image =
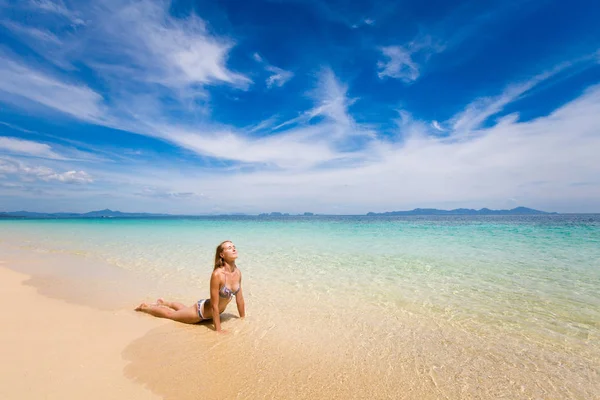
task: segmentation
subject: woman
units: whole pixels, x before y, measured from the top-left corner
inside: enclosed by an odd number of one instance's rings
[[[214,269],[210,281],[210,299],[204,299],[189,307],[177,302],[169,302],[159,298],[156,304],[149,304],[143,303],[134,310],[147,313],[160,318],[165,318],[180,322],[192,324],[205,320],[213,319],[216,331],[220,333],[225,332],[221,328],[220,314],[224,312],[231,299],[235,296],[239,314],[241,318],[245,318],[245,306],[241,283],[241,273],[234,262],[238,256],[235,245],[230,241],[223,241],[216,249]]]

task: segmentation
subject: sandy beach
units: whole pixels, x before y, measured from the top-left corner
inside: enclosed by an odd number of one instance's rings
[[[302,341],[291,336],[285,341],[271,335],[272,326],[262,328],[258,334],[248,336],[248,327],[253,326],[252,321],[241,321],[229,310],[221,316],[230,334],[223,336],[215,334],[211,324],[187,325],[154,318],[132,310],[138,295],[130,282],[116,286],[114,279],[127,280],[126,276],[113,276],[109,265],[94,265],[105,270],[99,273],[77,273],[79,263],[94,264],[92,260],[73,255],[43,253],[1,245],[0,271],[1,293],[12,305],[3,312],[0,346],[3,362],[0,367],[0,398],[5,399],[167,399],[296,398],[373,398],[373,392],[364,388],[378,388],[383,390],[376,398],[392,398],[391,394],[404,385],[395,379],[383,381],[377,374],[354,375],[352,364],[345,363],[344,357],[323,357],[313,346],[323,338],[304,332]],[[426,385],[416,392],[413,384],[411,389],[398,395],[402,398],[435,398]]]
[[[129,343],[160,323],[156,320],[137,318],[126,310],[114,312],[95,309],[82,305],[70,304],[63,300],[49,298],[38,293],[35,287],[28,285],[29,276],[9,269],[7,263],[3,262],[0,268],[0,290],[7,305],[3,308],[0,335],[0,351],[3,360],[0,366],[0,399],[67,399],[71,398],[102,399],[114,398],[145,399],[159,398],[144,387],[129,380],[122,374],[126,363],[121,354]]]
[[[460,225],[461,237],[444,246],[455,251],[461,267],[452,268],[452,256],[437,260],[419,254],[379,257],[370,253],[371,246],[360,247],[355,261],[348,246],[353,237],[346,233],[334,253],[295,233],[306,224],[274,226],[262,224],[227,226],[227,221],[210,222],[166,221],[23,222],[6,223],[0,234],[0,287],[6,304],[0,331],[0,399],[203,399],[519,399],[542,398],[571,399],[595,398],[599,390],[594,276],[582,254],[596,261],[597,247],[584,241],[587,229],[569,228],[582,245],[550,257],[530,252],[542,247],[552,230],[542,229],[533,242],[519,250],[512,225],[494,227],[494,241],[486,245],[487,233],[477,227]],[[247,302],[247,317],[241,320],[233,303],[221,316],[227,335],[216,335],[211,322],[189,325],[154,318],[132,310],[141,302],[151,302],[160,297],[189,304],[207,295],[212,246],[224,233],[218,230],[238,232],[243,253],[244,295]],[[383,244],[392,250],[396,241],[404,243],[402,249],[417,249],[424,243],[441,243],[430,234],[423,236],[421,225],[415,225],[409,233]],[[478,249],[490,249],[485,263],[470,261],[471,248],[460,249],[475,238],[483,240]],[[272,248],[272,236],[282,236],[291,247],[283,252]],[[504,246],[513,252],[496,254],[499,228],[506,230]],[[569,269],[569,279],[562,279],[564,260],[580,260]],[[588,268],[587,281],[576,281],[579,271]],[[457,275],[463,277],[465,284],[451,284]],[[531,226],[519,226],[531,238]],[[336,220],[328,229],[343,229]],[[511,262],[514,253],[528,253]],[[356,241],[364,242],[366,236],[357,234]],[[514,276],[531,284],[521,286]],[[360,228],[368,232],[372,225],[366,224]],[[521,261],[533,262],[528,270]],[[538,273],[535,266],[542,265],[543,274]],[[448,228],[439,224],[435,232]]]
[[[308,398],[319,394],[318,388],[327,389],[321,378],[311,376],[309,359],[298,353],[292,357],[280,348],[272,348],[266,353],[266,348],[241,350],[234,342],[236,321],[229,321],[229,337],[217,337],[208,326],[190,326],[153,318],[123,307],[125,296],[110,298],[106,288],[94,288],[103,292],[86,294],[81,288],[85,281],[73,282],[72,277],[48,274],[58,263],[75,262],[75,258],[62,255],[43,255],[4,247],[10,257],[0,260],[0,288],[4,298],[13,304],[2,312],[2,329],[0,333],[0,350],[3,361],[0,367],[0,398],[8,400],[16,399],[187,399],[266,398],[271,390],[297,398]],[[307,376],[289,376],[285,368],[273,368],[275,364],[290,362],[297,366],[304,364]],[[228,380],[227,372],[238,368],[238,378],[233,382]],[[263,382],[262,391],[258,394],[254,378]],[[34,276],[13,269],[37,270]],[[231,320],[234,316],[225,313],[223,321]],[[321,360],[322,367],[333,360]],[[338,397],[350,394],[338,391]]]

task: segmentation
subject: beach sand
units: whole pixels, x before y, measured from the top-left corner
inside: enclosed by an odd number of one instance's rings
[[[20,399],[185,399],[268,398],[270,393],[295,398],[323,398],[328,395],[327,385],[321,382],[325,377],[311,379],[310,360],[297,353],[292,359],[280,348],[273,348],[267,354],[263,348],[239,352],[239,345],[235,345],[236,327],[233,314],[224,314],[224,321],[229,320],[230,335],[218,336],[211,330],[210,324],[203,326],[186,325],[158,319],[128,309],[106,310],[76,303],[74,296],[82,295],[80,289],[67,285],[62,278],[55,276],[31,276],[8,268],[23,264],[40,269],[44,260],[33,254],[20,252],[22,260],[0,260],[0,290],[6,302],[1,315],[0,348],[2,359],[0,366],[0,398],[4,400]],[[306,364],[303,376],[290,376],[285,365],[291,362],[296,366]],[[68,300],[49,297],[39,292],[59,294]],[[350,394],[337,391],[330,394],[337,398]],[[237,371],[232,382],[229,371]],[[342,371],[337,371],[341,380],[345,379]],[[257,380],[265,385],[256,385]]]
[[[221,316],[228,334],[217,336],[211,323],[187,325],[134,312],[133,308],[142,301],[151,301],[165,292],[165,286],[146,286],[144,280],[86,255],[43,252],[13,247],[0,243],[0,288],[4,303],[0,319],[0,399],[184,399],[400,399],[591,398],[590,393],[597,393],[597,361],[576,357],[569,359],[552,349],[508,340],[493,343],[465,331],[458,331],[408,312],[387,319],[388,326],[374,325],[383,317],[364,313],[352,319],[365,334],[357,338],[343,323],[330,322],[339,313],[308,307],[289,312],[284,303],[270,304],[256,313],[251,284],[246,293],[248,316],[239,320],[234,304]],[[541,356],[549,360],[544,369],[537,368]],[[184,303],[190,303],[190,299],[173,298]],[[515,362],[505,362],[507,355]]]
[[[2,329],[0,329],[0,351],[2,358],[0,365],[0,398],[7,400],[12,399],[152,399],[159,398],[143,386],[130,381],[122,374],[126,363],[121,354],[128,344],[159,324],[157,320],[136,318],[130,311],[113,312],[70,303],[40,295],[35,288],[26,284],[30,277],[22,273],[8,269],[5,261],[0,267],[0,290],[4,303],[0,317]]]
[[[323,357],[315,344],[324,338],[303,334],[303,340],[287,339],[289,343],[274,335],[270,326],[256,328],[251,317],[244,320],[238,319],[233,305],[222,316],[229,334],[216,335],[211,324],[184,325],[134,312],[133,308],[142,300],[149,301],[149,297],[139,297],[139,287],[118,271],[111,271],[109,265],[89,266],[95,262],[80,256],[46,253],[0,246],[0,289],[5,302],[1,316],[0,345],[0,399],[162,399],[301,398],[396,398],[390,394],[402,387],[402,382],[395,380],[382,381],[382,376],[368,373],[358,377],[353,372],[355,366],[346,363],[342,357]],[[435,398],[426,386],[418,394],[413,388],[401,394],[400,398]],[[84,274],[78,267],[83,261],[86,265]],[[372,390],[383,389],[378,395]]]

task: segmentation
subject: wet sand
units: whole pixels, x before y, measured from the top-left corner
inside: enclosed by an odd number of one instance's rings
[[[151,399],[155,398],[172,399],[403,399],[588,398],[597,388],[597,361],[577,357],[567,358],[556,349],[509,339],[494,342],[406,311],[399,314],[376,314],[381,307],[369,308],[343,307],[335,302],[315,303],[306,308],[307,301],[267,303],[247,287],[248,318],[241,320],[232,303],[223,315],[224,326],[230,333],[218,336],[210,323],[187,325],[154,318],[132,310],[141,301],[151,301],[164,291],[164,287],[150,286],[125,272],[81,255],[43,253],[0,245],[0,288],[5,302],[1,319],[0,342],[0,399],[7,399]],[[349,315],[356,329],[352,330],[340,315]],[[547,361],[545,369],[537,367],[541,358]],[[263,308],[256,310],[258,302],[263,302]],[[184,303],[191,300],[173,298]]]
[[[216,335],[211,323],[187,325],[159,319],[133,311],[133,306],[140,301],[139,294],[127,277],[105,265],[94,266],[105,271],[81,272],[80,262],[94,263],[77,256],[61,254],[51,254],[0,246],[0,288],[6,303],[1,317],[0,346],[3,361],[0,365],[0,399],[67,399],[72,398],[101,399],[168,399],[295,398],[435,398],[426,384],[420,393],[414,393],[414,382],[409,391],[397,393],[403,382],[370,372],[358,377],[354,372],[356,365],[349,364],[342,354],[332,358],[332,353],[323,355],[315,344],[323,339],[300,331],[301,339],[294,335],[283,339],[272,326],[260,326],[250,317],[244,320],[238,318],[232,305],[221,317],[229,333],[225,335]],[[120,283],[120,290],[110,290],[117,279]],[[373,394],[375,388],[382,391]]]

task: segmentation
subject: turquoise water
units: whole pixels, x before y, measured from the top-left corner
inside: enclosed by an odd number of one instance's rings
[[[600,215],[556,215],[527,217],[289,217],[277,218],[227,217],[176,219],[17,220],[0,220],[0,243],[43,251],[62,252],[104,261],[130,271],[164,291],[162,295],[193,300],[208,296],[208,282],[216,244],[228,238],[238,246],[248,309],[259,326],[268,326],[283,336],[302,335],[305,341],[321,329],[336,333],[336,347],[364,348],[367,355],[379,354],[376,362],[366,358],[366,365],[378,366],[382,359],[411,355],[426,362],[444,364],[447,371],[441,381],[455,389],[469,379],[464,364],[459,375],[454,364],[471,357],[471,363],[497,371],[499,383],[504,377],[537,379],[539,385],[524,392],[528,396],[586,397],[597,392],[600,346]],[[526,357],[534,366],[523,366],[518,373],[511,370]],[[462,353],[470,346],[475,356]]]

